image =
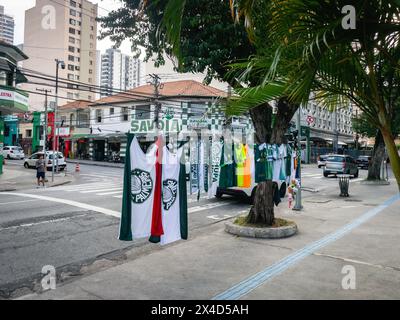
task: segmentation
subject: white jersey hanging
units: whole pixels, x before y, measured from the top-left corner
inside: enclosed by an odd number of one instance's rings
[[[154,192],[156,177],[156,172],[155,168],[157,145],[152,145],[146,153],[143,152],[136,137],[132,135],[128,135],[128,139],[127,154],[124,172],[124,178],[123,199],[119,239],[122,240],[131,240],[134,238],[141,238],[150,236],[151,231],[153,204]]]
[[[162,177],[162,222],[164,233],[161,237],[161,244],[164,245],[186,237],[183,230],[187,229],[187,210],[186,187],[185,179],[183,179],[180,171],[183,167],[180,163],[183,148],[179,148],[175,155],[167,149],[169,148],[163,147],[163,154]]]

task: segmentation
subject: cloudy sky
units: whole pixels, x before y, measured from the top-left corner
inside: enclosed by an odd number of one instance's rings
[[[37,0],[0,0],[0,5],[5,6],[5,13],[14,17],[15,21],[15,25],[14,44],[17,45],[24,42],[24,26],[25,10],[35,6]],[[173,70],[173,66],[172,62],[167,60],[165,65],[156,69],[151,61],[146,63],[146,74],[153,73],[159,73],[161,77],[162,81],[168,81],[184,79],[191,79],[202,82],[204,78],[205,74],[191,74],[193,73],[176,74]],[[99,16],[105,16],[111,11],[121,6],[121,0],[89,0],[93,3],[98,3],[98,12]],[[97,49],[104,53],[106,49],[110,48],[113,44],[109,39],[97,40]],[[130,44],[127,40],[122,43],[120,48],[122,52],[127,54],[131,53]],[[226,91],[227,85],[228,84],[213,80],[211,85]]]
[[[15,27],[14,44],[18,45],[24,42],[24,24],[25,10],[35,6],[36,0],[0,0],[0,5],[5,6],[5,13],[14,17],[15,21]],[[108,14],[108,11],[110,11],[121,6],[121,2],[118,0],[89,0],[93,3],[97,3],[99,7],[98,11],[100,16],[104,16]],[[103,53],[107,48],[111,47],[113,43],[107,39],[98,42],[98,49]],[[121,47],[121,49],[124,53],[128,53],[131,51],[130,48],[129,41],[125,41]]]

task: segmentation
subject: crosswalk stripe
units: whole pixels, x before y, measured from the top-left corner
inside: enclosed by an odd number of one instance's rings
[[[96,189],[90,190],[81,191],[79,192],[84,194],[88,193],[93,193],[107,191],[111,191],[122,190],[121,186],[120,188],[113,187],[113,188],[100,189]]]
[[[112,197],[117,198],[121,199],[122,197],[122,195],[117,195],[119,196],[114,196]]]
[[[120,191],[115,191],[100,193],[96,193],[96,195],[106,195],[117,194],[122,192],[122,190],[118,190]]]

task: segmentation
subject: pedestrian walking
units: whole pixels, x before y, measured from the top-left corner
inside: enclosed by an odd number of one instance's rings
[[[45,169],[46,169],[44,157],[43,155],[40,155],[38,160],[36,161],[36,165],[37,175],[36,173],[37,181],[37,188],[41,187],[40,186],[40,182],[42,182],[43,187],[45,187]]]

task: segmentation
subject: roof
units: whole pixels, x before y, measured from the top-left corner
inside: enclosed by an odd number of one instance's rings
[[[73,101],[58,107],[58,110],[63,110],[78,109],[82,109],[86,108],[91,104],[92,104],[91,102],[84,100],[75,100],[77,101]]]
[[[28,56],[24,53],[17,47],[13,45],[7,43],[1,40],[0,41],[0,52],[6,55],[11,58],[14,62],[16,62],[28,59]]]
[[[171,97],[177,98],[178,97],[214,98],[223,97],[227,97],[227,93],[219,89],[206,85],[194,80],[181,80],[179,81],[163,82],[159,90],[159,95],[161,99]],[[139,101],[148,100],[154,98],[154,86],[150,84],[134,88],[123,93],[120,93],[97,100],[92,104],[104,104],[131,101]]]

